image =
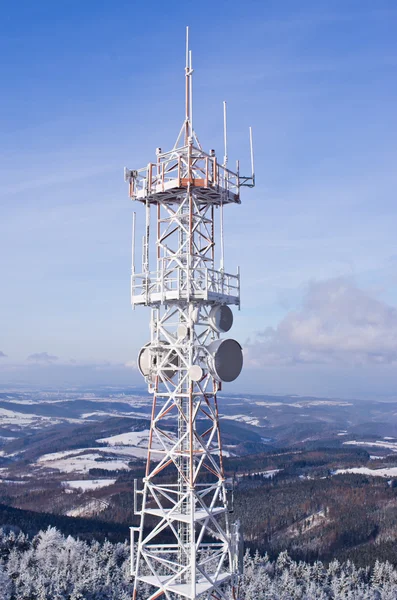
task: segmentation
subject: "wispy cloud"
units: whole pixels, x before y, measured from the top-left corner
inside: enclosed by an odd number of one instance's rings
[[[27,360],[39,363],[51,363],[58,360],[58,356],[52,355],[47,352],[39,352],[41,353],[36,353],[32,354],[27,357]]]
[[[4,358],[8,356],[2,351],[0,351],[0,358]]]
[[[92,385],[143,386],[143,381],[137,370],[120,363],[114,363],[105,360],[100,362],[78,361],[69,361],[65,362],[60,359],[56,359],[44,352],[33,355],[33,359],[29,358],[27,362],[19,364],[0,364],[1,385],[17,385],[30,386],[34,385],[45,386],[65,387],[78,385],[88,386]],[[39,361],[36,356],[42,357]],[[45,357],[50,356],[50,360]]]
[[[137,369],[137,361],[133,359],[131,359],[125,363],[125,367],[131,369]]]
[[[121,173],[119,165],[106,163],[108,164],[92,166],[92,165],[82,168],[77,168],[74,170],[55,172],[52,174],[43,174],[42,176],[26,180],[11,183],[8,185],[2,185],[0,192],[0,197],[7,196],[11,194],[15,194],[20,193],[37,188],[48,187],[77,181],[93,177],[101,174],[119,170]]]
[[[335,278],[329,280],[310,284],[301,309],[287,314],[275,328],[271,327],[259,333],[254,341],[248,344],[248,365],[259,367],[267,365],[322,364],[362,365],[369,364],[397,364],[397,310],[356,286],[350,280],[343,278]]]

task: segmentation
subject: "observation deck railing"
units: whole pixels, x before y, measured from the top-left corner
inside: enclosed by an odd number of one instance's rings
[[[170,267],[146,273],[135,274],[131,275],[131,305],[148,304],[156,304],[168,301],[188,300],[201,300],[209,302],[217,302],[240,305],[240,275],[227,273],[221,270],[199,267],[185,269],[178,267]]]
[[[156,194],[165,194],[171,190],[187,188],[188,184],[193,188],[198,188],[220,193],[223,202],[239,202],[239,175],[219,164],[215,156],[209,155],[197,148],[190,146],[185,146],[159,155],[157,163],[150,163],[145,167],[139,170],[126,172],[126,177],[129,182],[130,188],[129,193],[133,199],[143,201],[147,199],[154,202]]]

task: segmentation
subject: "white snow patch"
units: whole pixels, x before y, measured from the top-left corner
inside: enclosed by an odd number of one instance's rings
[[[95,480],[81,480],[63,481],[62,484],[66,487],[74,489],[82,489],[83,491],[90,490],[98,489],[102,487],[113,485],[116,481],[116,479],[99,479]]]
[[[51,453],[46,454],[41,456],[38,460],[39,463],[43,463],[60,459],[71,456],[80,454],[83,450],[84,449],[75,449],[73,450],[69,450]],[[91,450],[88,448],[84,450]]]
[[[342,443],[345,445],[352,445],[363,446],[378,447],[387,449],[392,451],[393,452],[397,452],[397,443],[388,442],[379,440],[374,442],[370,441],[358,441],[352,440]]]
[[[301,405],[306,406],[352,406],[353,404],[349,402],[344,401],[330,400],[318,400],[314,401],[308,401],[300,402]],[[296,407],[299,404],[295,404]]]
[[[291,403],[275,401],[256,401],[255,404],[259,406],[263,406],[271,408],[278,406],[282,406],[298,408],[304,408],[320,406],[352,406],[353,404],[349,402],[344,401],[332,400],[299,400],[299,402],[295,402]]]
[[[76,517],[90,516],[97,515],[108,507],[107,503],[96,499],[92,499],[92,500],[82,505],[67,512],[67,516]]]
[[[271,407],[280,406],[290,406],[290,404],[288,404],[280,402],[270,402],[260,401],[256,401],[255,404],[259,406],[263,406],[271,408]]]
[[[283,470],[281,469],[276,469],[272,470],[268,470],[251,473],[245,473],[237,474],[237,478],[240,478],[251,475],[251,476],[262,475],[264,478],[269,479],[274,478],[276,474]]]
[[[93,468],[99,468],[109,470],[128,470],[128,464],[120,460],[113,460],[98,453],[89,453],[71,457],[67,457],[56,460],[49,460],[43,461],[41,456],[40,462],[40,466],[57,470],[68,473],[74,472],[81,473],[87,472]]]
[[[114,411],[102,411],[98,410],[93,412],[88,413],[84,413],[80,416],[84,419],[85,418],[97,417],[110,416],[112,417],[117,416],[133,417],[142,418],[149,418],[150,420],[151,415],[148,411],[147,413],[141,412],[125,412],[116,410]]]
[[[248,424],[255,426],[260,426],[260,422],[258,418],[247,415],[244,415],[240,414],[238,415],[222,415],[222,418],[226,420],[230,420],[241,421]]]
[[[341,474],[346,474],[350,473],[355,474],[360,474],[372,476],[383,477],[397,477],[397,467],[386,468],[382,469],[370,469],[366,467],[354,467],[356,468],[340,469],[337,470],[332,473],[336,475]]]
[[[148,430],[137,431],[133,431],[97,440],[98,443],[105,443],[108,447],[105,451],[114,453],[118,455],[139,458],[146,458],[149,441],[150,431]],[[163,444],[169,449],[176,441],[175,435],[171,430],[166,433],[170,437],[163,436],[162,439]],[[160,451],[164,451],[164,447],[159,439],[154,434],[151,447],[152,452]]]
[[[97,440],[98,443],[105,443],[111,446],[137,446],[147,448],[150,432],[149,430],[145,430],[141,431],[133,431]]]

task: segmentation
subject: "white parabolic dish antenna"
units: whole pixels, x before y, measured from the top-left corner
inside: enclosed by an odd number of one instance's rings
[[[153,381],[156,369],[159,365],[156,364],[158,360],[162,362],[168,352],[168,358],[166,364],[161,368],[165,368],[164,375],[170,379],[176,374],[176,370],[172,368],[178,366],[178,357],[173,350],[170,354],[166,349],[153,352],[150,342],[141,348],[138,355],[137,365],[140,372],[145,378]]]
[[[232,311],[229,306],[224,304],[222,305],[216,305],[211,309],[209,317],[210,325],[216,332],[220,333],[229,331],[231,329],[233,322],[233,315]]]
[[[228,382],[234,381],[238,377],[241,372],[243,364],[243,358],[242,349],[239,343],[232,339],[228,339],[224,340],[217,340],[211,343],[207,348],[209,353],[208,362],[208,367],[213,377],[219,381]]]

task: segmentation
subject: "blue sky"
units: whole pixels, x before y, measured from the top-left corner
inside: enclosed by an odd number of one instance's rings
[[[0,298],[0,352],[0,384],[142,384],[138,375],[129,365],[148,336],[148,310],[130,311],[129,294],[131,204],[123,178],[123,166],[141,167],[153,158],[155,147],[171,148],[183,119],[184,26],[190,25],[194,67],[194,121],[202,145],[222,152],[222,100],[228,100],[230,158],[248,167],[247,128],[254,126],[257,187],[244,193],[242,205],[226,211],[226,267],[233,271],[239,263],[243,277],[242,311],[236,315],[233,333],[246,350],[246,371],[228,391],[354,396],[395,394],[397,379],[394,373],[397,357],[396,196],[397,5],[392,1],[245,1],[185,3],[42,0],[38,2],[7,2],[3,8],[0,32],[2,94],[0,98],[0,212],[1,291]]]

